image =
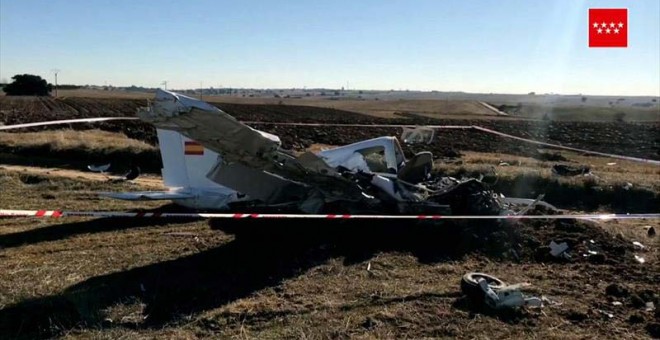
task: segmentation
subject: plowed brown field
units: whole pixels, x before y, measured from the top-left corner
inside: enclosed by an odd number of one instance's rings
[[[584,222],[543,220],[514,224],[387,221],[381,222],[195,220],[73,219],[0,219],[0,338],[72,337],[77,338],[182,338],[217,337],[260,338],[411,338],[434,337],[471,338],[644,338],[660,336],[660,309],[658,237],[647,237],[646,225],[658,229],[657,220]],[[260,121],[253,126],[279,135],[287,148],[302,149],[315,144],[340,145],[375,136],[401,134],[397,128],[302,127],[276,126],[272,122],[379,123],[478,125],[519,136],[599,151],[659,159],[660,124],[525,121],[513,119],[443,120],[406,115],[386,119],[326,108],[280,105],[216,104],[242,121]],[[17,209],[55,208],[77,210],[177,209],[157,202],[128,202],[100,199],[94,193],[100,191],[148,190],[139,182],[114,184],[98,176],[91,178],[71,172],[8,167],[0,169],[0,208]],[[145,100],[110,98],[0,98],[0,120],[6,124],[100,116],[132,116]],[[509,312],[486,311],[469,302],[459,291],[460,276],[469,271],[488,272],[510,283],[531,282],[528,293],[549,298],[544,309]],[[536,147],[473,131],[442,130],[430,148],[438,156],[457,152],[480,151],[513,155],[536,155]],[[637,191],[637,181],[632,189],[588,188],[594,201],[583,208],[598,211],[603,203],[597,197],[629,201],[644,193],[645,210],[658,198],[656,190]],[[74,124],[71,128],[121,131],[133,138],[154,142],[154,129],[146,124],[134,121],[97,124]],[[501,180],[498,191],[531,186],[557,200],[569,188],[572,196],[586,194],[582,183],[571,189],[569,180],[555,185]],[[572,256],[568,261],[549,256],[549,241],[568,242]],[[646,168],[634,171],[639,176],[654,176],[658,173]],[[499,162],[499,155],[492,160],[467,156],[461,161],[478,160]],[[608,169],[600,158],[598,172]],[[631,242],[639,241],[646,246],[640,250]],[[539,165],[525,158],[523,166]],[[644,257],[642,264],[634,256]],[[576,205],[562,207],[582,209]]]

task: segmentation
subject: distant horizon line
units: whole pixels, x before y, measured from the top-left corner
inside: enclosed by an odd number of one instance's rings
[[[270,87],[266,88],[248,87],[203,87],[202,90],[225,90],[229,89],[236,90],[249,90],[272,91],[291,90],[312,91],[352,91],[375,92],[390,92],[399,93],[403,92],[424,93],[445,93],[449,94],[454,93],[458,94],[479,95],[501,95],[524,96],[580,96],[603,97],[649,97],[660,98],[660,93],[656,94],[638,94],[634,95],[614,94],[600,94],[578,93],[558,93],[550,92],[538,93],[534,90],[527,93],[486,92],[473,92],[454,90],[450,91],[440,90],[397,89],[358,89],[360,88],[351,89],[315,87],[309,88],[305,87],[301,88],[297,87]],[[158,89],[162,89],[173,92],[180,91],[199,91],[201,88],[185,88],[165,89],[161,87],[150,87],[133,85],[125,86],[103,85],[93,85],[87,84],[83,85],[67,84],[60,84],[57,86],[65,86],[96,87],[102,88],[108,87],[124,89],[133,87],[153,91]]]
[[[403,92],[424,93],[441,93],[452,94],[450,93],[473,95],[500,95],[523,96],[580,96],[603,97],[647,97],[660,98],[660,93],[656,94],[637,94],[633,95],[615,94],[600,94],[578,93],[561,93],[549,92],[539,93],[532,91],[525,93],[485,92],[474,92],[455,90],[448,91],[446,90],[431,90],[409,89],[369,89],[351,88],[351,89],[324,87],[268,87],[264,88],[252,87],[211,87],[201,87],[202,90],[225,90],[229,89],[236,90],[250,90],[273,91],[291,90],[312,91],[352,91],[375,92],[392,92],[399,93]],[[153,91],[164,88],[161,87],[150,87],[135,85],[134,84],[117,86],[113,85],[106,85],[86,84],[82,85],[74,84],[58,84],[58,87],[75,86],[82,88],[98,87],[99,88],[107,87],[124,89],[133,87]],[[200,91],[199,87],[194,88],[187,88],[165,89],[172,92],[181,91]],[[6,85],[6,82],[0,82],[0,85]],[[53,87],[55,85],[49,82]]]

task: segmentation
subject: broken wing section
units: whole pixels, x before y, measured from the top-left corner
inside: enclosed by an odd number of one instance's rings
[[[268,160],[274,159],[281,142],[278,137],[258,131],[238,121],[232,116],[209,104],[196,99],[166,91],[158,90],[152,107],[140,110],[137,114],[141,119],[153,124],[158,128],[176,131],[201,144],[205,147],[221,155],[228,162],[237,162],[256,167],[265,167]]]
[[[208,177],[218,184],[230,187],[242,193],[246,194],[251,198],[274,204],[303,200],[306,197],[309,187],[301,183],[289,180],[280,176],[248,167],[239,163],[227,164],[218,163],[209,173]]]
[[[279,148],[281,144],[278,137],[252,128],[238,121],[234,117],[207,103],[188,97],[159,89],[152,107],[139,111],[137,116],[161,129],[176,131],[221,155],[223,161],[216,164],[206,176],[215,182],[254,197],[262,197],[269,203],[280,202],[290,197],[305,197],[319,193],[327,199],[342,197],[361,199],[361,191],[354,183],[342,177],[320,157],[310,153],[305,154],[297,158]],[[237,165],[241,165],[245,171],[241,172]],[[267,187],[262,187],[259,183],[265,183]],[[296,194],[290,195],[290,190]]]

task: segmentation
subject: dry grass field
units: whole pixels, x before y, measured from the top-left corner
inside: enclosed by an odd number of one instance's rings
[[[646,238],[644,227],[650,221],[602,222],[594,227],[629,240],[642,240],[650,249],[642,253],[648,263],[636,264],[628,251],[611,260],[615,264],[594,264],[576,259],[575,264],[493,257],[477,250],[456,249],[448,240],[455,240],[457,226],[446,224],[426,226],[408,222],[375,225],[281,222],[271,225],[227,221],[185,220],[177,221],[71,218],[59,220],[35,219],[3,219],[0,233],[1,261],[0,280],[0,330],[5,337],[62,336],[66,338],[172,337],[177,338],[221,337],[259,338],[398,337],[519,338],[523,337],[566,338],[600,337],[647,338],[657,316],[636,305],[638,300],[657,290],[658,241]],[[4,208],[44,208],[123,210],[156,208],[154,203],[130,203],[95,198],[94,191],[141,189],[132,184],[112,185],[105,181],[30,174],[0,169],[0,181],[4,189],[0,205]],[[511,282],[532,282],[529,293],[544,295],[555,302],[542,309],[500,314],[475,310],[461,295],[458,285],[461,275],[469,271],[485,271]],[[606,287],[616,282],[630,291],[627,296],[613,297],[605,293]],[[600,239],[595,229],[585,237]],[[611,301],[622,301],[623,306],[614,306]]]
[[[228,338],[493,338],[622,338],[643,339],[660,336],[659,237],[647,237],[647,226],[659,230],[658,219],[621,221],[562,221],[544,220],[511,224],[390,221],[385,223],[342,221],[259,221],[182,219],[0,218],[0,338]],[[108,175],[85,173],[85,164],[110,160],[119,166],[131,160],[158,161],[155,146],[116,132],[66,129],[0,134],[0,209],[127,210],[181,211],[175,206],[160,202],[126,202],[97,197],[97,191],[159,190],[158,164],[146,167],[150,172],[131,182],[110,181]],[[564,160],[548,161],[508,146],[493,153],[460,148],[460,157],[436,159],[435,171],[456,177],[479,175],[508,196],[536,197],[544,192],[547,201],[571,212],[657,212],[660,193],[660,170],[657,166],[563,152],[552,152]],[[470,271],[488,272],[510,283],[530,282],[526,293],[548,298],[545,308],[503,312],[488,311],[471,303],[459,292],[460,277]],[[327,131],[300,130],[275,131],[310,141],[302,149],[318,150],[354,137],[331,138]],[[74,102],[90,109],[80,114],[92,117],[96,107],[118,115],[124,110],[110,98],[82,97]],[[595,176],[559,177],[550,172],[552,165],[588,165]],[[549,241],[568,242],[572,256],[569,262],[548,256]],[[287,119],[285,109],[269,111],[273,119]],[[438,136],[444,144],[471,135]],[[413,103],[403,103],[391,111],[416,110]],[[608,139],[626,134],[607,125]],[[132,97],[121,99],[121,105],[138,105]],[[504,142],[496,139],[484,139],[479,146]],[[631,242],[640,241],[646,248],[637,250]],[[363,108],[386,118],[378,108]],[[596,249],[599,256],[588,256],[587,249]],[[35,110],[51,104],[34,102]],[[656,310],[647,310],[646,302],[653,302]],[[131,136],[140,136],[145,130],[136,129]],[[472,145],[458,140],[454,147]],[[303,117],[302,113],[292,112],[290,117]],[[54,105],[73,103],[64,99]],[[653,149],[639,151],[651,156]],[[620,150],[632,150],[626,143]],[[642,264],[634,256],[644,257]]]
[[[516,176],[525,175],[552,178],[560,182],[575,186],[581,186],[595,182],[605,186],[623,186],[629,183],[636,187],[648,189],[653,191],[660,192],[660,170],[657,166],[625,160],[619,160],[602,157],[593,157],[581,155],[571,152],[556,152],[552,154],[567,158],[562,162],[534,159],[534,158],[491,153],[465,152],[460,162],[450,162],[437,164],[436,168],[441,171],[450,172],[485,173],[495,172],[499,178],[506,180]],[[595,176],[585,176],[565,177],[553,175],[551,169],[554,164],[588,165]]]
[[[0,144],[7,147],[24,148],[42,147],[49,144],[52,151],[77,150],[82,149],[91,152],[98,152],[100,153],[118,150],[135,153],[143,151],[149,151],[157,149],[157,148],[144,142],[128,138],[122,134],[99,130],[99,129],[78,131],[65,129],[66,130],[60,130],[24,133],[0,133]]]

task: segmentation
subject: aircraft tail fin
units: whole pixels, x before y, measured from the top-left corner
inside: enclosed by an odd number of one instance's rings
[[[184,136],[176,131],[157,129],[157,134],[163,166],[162,170],[163,182],[166,187],[177,188],[194,188],[217,187],[218,185],[207,178],[206,175],[221,157],[218,154],[205,148],[200,144]]]

